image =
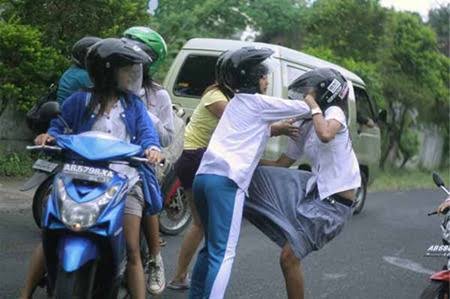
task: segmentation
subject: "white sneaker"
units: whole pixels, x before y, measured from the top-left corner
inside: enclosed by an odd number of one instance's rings
[[[165,276],[164,266],[162,258],[160,253],[156,256],[151,257],[147,269],[148,273],[147,284],[147,289],[150,294],[156,295],[161,294],[164,290],[166,285]]]

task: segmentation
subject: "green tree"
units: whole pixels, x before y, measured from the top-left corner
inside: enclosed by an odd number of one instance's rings
[[[242,5],[241,9],[249,18],[251,27],[260,32],[260,36],[258,36],[257,41],[278,44],[292,48],[300,48],[303,42],[303,38],[305,30],[305,15],[307,7],[307,1],[303,0],[280,0],[276,1],[268,0],[249,0],[246,5]]]
[[[305,25],[305,47],[316,48],[327,48],[332,50],[334,54],[340,57],[352,58],[357,61],[377,61],[377,52],[381,45],[381,40],[385,32],[386,13],[385,9],[381,7],[378,0],[316,0],[306,14]]]
[[[9,23],[0,21],[0,64],[0,115],[10,101],[18,110],[27,111],[37,99],[45,93],[47,86],[54,82],[67,64],[67,62],[61,54],[53,48],[45,46],[42,40],[42,34],[36,29],[29,26]]]
[[[437,8],[430,10],[428,15],[429,19],[428,23],[433,29],[436,32],[438,40],[438,46],[441,53],[449,57],[450,57],[450,31],[449,33],[450,27],[450,2]]]
[[[33,26],[42,32],[44,44],[55,48],[59,50],[68,57],[73,44],[82,37],[88,35],[104,37],[108,37],[120,35],[126,28],[139,24],[143,25],[149,22],[149,14],[145,11],[148,1],[144,0],[88,0],[90,1],[78,0],[65,1],[57,0],[18,0],[12,1],[2,0],[6,10],[2,13],[3,19],[18,19],[20,23]]]
[[[436,51],[437,42],[434,32],[422,23],[420,17],[406,13],[398,13],[390,12],[388,29],[383,42],[386,46],[380,57],[380,64],[379,71],[383,74],[382,81],[384,101],[391,114],[391,121],[386,127],[388,131],[388,137],[386,150],[383,154],[381,163],[384,164],[390,151],[399,146],[399,142],[407,127],[407,118],[410,113],[418,112],[418,119],[441,125],[443,120],[436,119],[430,108],[435,106],[439,103],[448,103],[448,90],[443,76],[445,65],[448,65],[448,59]]]
[[[412,130],[413,129],[407,128],[401,137],[400,141],[399,148],[403,156],[402,162],[400,168],[403,168],[409,160],[412,157],[418,153],[419,145],[419,140],[417,132]]]

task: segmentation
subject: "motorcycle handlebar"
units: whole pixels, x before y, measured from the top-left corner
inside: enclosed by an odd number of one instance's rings
[[[57,146],[41,145],[35,145],[33,146],[26,146],[26,149],[31,151],[34,150],[48,150],[60,152],[62,151],[62,148]],[[130,161],[142,163],[147,163],[148,161],[148,159],[141,157],[132,157],[131,156]],[[163,167],[165,164],[165,160],[162,160],[159,164],[159,166]],[[121,161],[111,161],[114,163],[119,163],[123,161]]]
[[[438,187],[440,188],[440,189],[444,191],[447,195],[450,195],[449,189],[448,191],[447,188],[443,185],[442,185]]]
[[[139,157],[131,157],[130,160],[138,162],[142,162],[144,163],[149,161],[145,158]]]
[[[450,208],[445,208],[442,212],[443,215],[445,215],[449,212]],[[436,215],[439,213],[436,211],[432,211],[434,212],[431,212],[427,214],[429,216]]]
[[[62,148],[57,146],[41,145],[36,145],[32,146],[26,146],[26,149],[29,150],[49,150],[61,152],[62,150]]]
[[[128,159],[132,162],[144,163],[148,163],[148,159],[147,158],[139,157],[131,157]],[[164,167],[166,161],[164,160],[162,160],[159,164],[159,166]],[[121,163],[122,161],[117,161],[113,161],[113,163]],[[127,161],[123,161],[124,162],[126,162]]]

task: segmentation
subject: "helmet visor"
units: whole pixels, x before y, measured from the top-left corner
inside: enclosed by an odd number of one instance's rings
[[[130,93],[137,95],[142,87],[143,77],[143,68],[142,64],[133,64],[122,67],[118,68],[116,75],[117,77],[118,89],[125,92]]]
[[[304,86],[299,86],[293,87],[288,89],[288,98],[294,100],[303,100],[306,95],[311,92],[315,90],[314,89],[312,86],[306,85]]]

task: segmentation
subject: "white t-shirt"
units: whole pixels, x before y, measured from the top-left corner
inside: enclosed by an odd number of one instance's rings
[[[224,112],[213,134],[207,149],[204,154],[199,168],[196,174],[214,174],[228,177],[236,183],[240,188],[246,192],[252,177],[254,171],[263,153],[267,142],[270,137],[270,127],[271,123],[282,119],[294,117],[310,117],[310,109],[304,101],[286,100],[259,94],[250,94],[238,93],[231,99]]]
[[[110,134],[117,138],[125,141],[130,143],[130,136],[127,131],[125,123],[123,119],[125,116],[123,107],[120,101],[116,101],[118,102],[114,105],[109,114],[98,115],[96,120],[92,127],[91,131],[98,131]],[[139,179],[139,175],[136,169],[132,167],[126,165],[116,164],[112,164],[110,168],[115,171],[123,174],[127,176],[129,181],[129,187],[133,186]],[[99,106],[95,110],[97,114],[100,108]]]
[[[301,126],[300,136],[294,140],[290,138],[288,144],[288,148],[286,154],[290,159],[297,160],[304,154],[311,163],[312,169],[314,176],[312,181],[308,182],[308,189],[312,188],[316,181],[320,198],[323,199],[331,195],[344,191],[358,188],[361,184],[359,165],[355,154],[353,150],[345,115],[341,108],[336,106],[332,106],[325,110],[325,119],[329,120],[333,119],[338,121],[342,126],[336,135],[334,139],[327,143],[323,143],[318,137],[315,131],[312,121],[305,123]]]

